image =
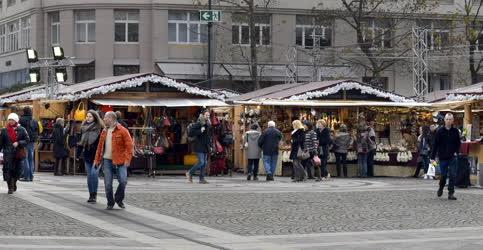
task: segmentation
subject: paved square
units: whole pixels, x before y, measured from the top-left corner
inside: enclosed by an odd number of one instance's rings
[[[449,202],[444,198],[437,198],[432,191],[412,191],[342,192],[327,192],[307,193],[301,192],[279,193],[239,193],[235,194],[219,193],[204,193],[136,194],[128,196],[129,203],[146,209],[192,222],[241,235],[272,235],[372,231],[456,227],[483,226],[483,213],[481,213],[482,195],[472,194],[460,194],[458,202]]]
[[[0,235],[21,236],[58,236],[81,237],[118,237],[118,236],[62,214],[58,213],[53,210],[48,209],[16,197],[13,195],[2,194],[0,196]]]

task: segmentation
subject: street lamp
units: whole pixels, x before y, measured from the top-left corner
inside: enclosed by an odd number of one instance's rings
[[[55,60],[61,60],[65,58],[64,53],[64,51],[62,47],[58,46],[53,46],[52,48],[53,54],[54,61]]]
[[[30,83],[36,83],[40,82],[40,70],[36,69],[30,69],[29,73]]]
[[[36,50],[32,49],[28,49],[26,50],[28,63],[34,63],[38,61],[38,54]]]
[[[57,82],[60,83],[65,83],[67,80],[67,72],[66,68],[58,68],[56,69],[55,70],[55,77]]]

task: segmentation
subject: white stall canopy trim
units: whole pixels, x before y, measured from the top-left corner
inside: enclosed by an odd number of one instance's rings
[[[153,98],[149,99],[133,99],[129,100],[123,99],[93,99],[92,102],[99,105],[112,106],[139,106],[150,107],[154,106],[171,107],[182,107],[197,106],[201,107],[218,106],[228,106],[227,104],[221,101],[213,99],[179,99],[175,98],[171,99],[167,98]]]
[[[375,106],[398,107],[431,107],[431,104],[426,103],[406,102],[381,102],[371,101],[367,102],[363,101],[303,101],[281,100],[267,100],[258,102],[250,101],[233,101],[237,104],[252,105],[279,106],[302,106],[319,107],[346,107],[369,106]]]

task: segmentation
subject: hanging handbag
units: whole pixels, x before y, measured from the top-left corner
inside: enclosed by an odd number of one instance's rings
[[[224,149],[221,143],[217,140],[215,140],[216,153],[223,153],[224,151]]]
[[[74,113],[74,117],[75,121],[77,121],[81,122],[85,120],[86,119],[87,111],[85,110],[84,103],[82,102],[80,102],[77,108]]]
[[[314,165],[317,166],[321,166],[321,160],[316,154],[313,158]]]
[[[166,152],[165,151],[164,147],[158,146],[157,147],[153,147],[153,153],[158,155],[162,155]]]
[[[23,148],[17,148],[16,155],[15,159],[16,158],[18,160],[22,160],[26,158],[27,158],[27,152],[26,148],[22,147]]]
[[[307,160],[310,156],[310,152],[309,154],[308,150],[305,150],[300,147],[299,146],[297,153],[297,158],[300,160]]]
[[[166,127],[170,127],[171,125],[171,121],[170,123],[169,117],[165,116],[163,120],[163,126]]]

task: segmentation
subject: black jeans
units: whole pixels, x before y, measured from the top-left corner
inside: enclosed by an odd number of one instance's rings
[[[258,176],[259,167],[259,163],[260,159],[248,159],[248,175]]]
[[[314,166],[312,158],[312,155],[311,157],[307,159],[302,161],[302,164],[307,174],[309,179],[313,179],[314,177]]]
[[[336,162],[337,170],[337,176],[340,177],[341,177],[341,165],[342,165],[344,176],[345,177],[347,177],[347,165],[346,161],[347,157],[347,153],[335,153]]]
[[[319,153],[320,154],[319,156],[321,160],[321,169],[322,173],[321,173],[323,177],[327,177],[328,175],[328,165],[327,165],[329,154],[329,149],[328,145],[323,145],[319,148],[321,149]]]
[[[367,155],[367,176],[369,177],[373,177],[374,175],[374,162],[375,150],[371,150],[373,151],[369,151]]]

